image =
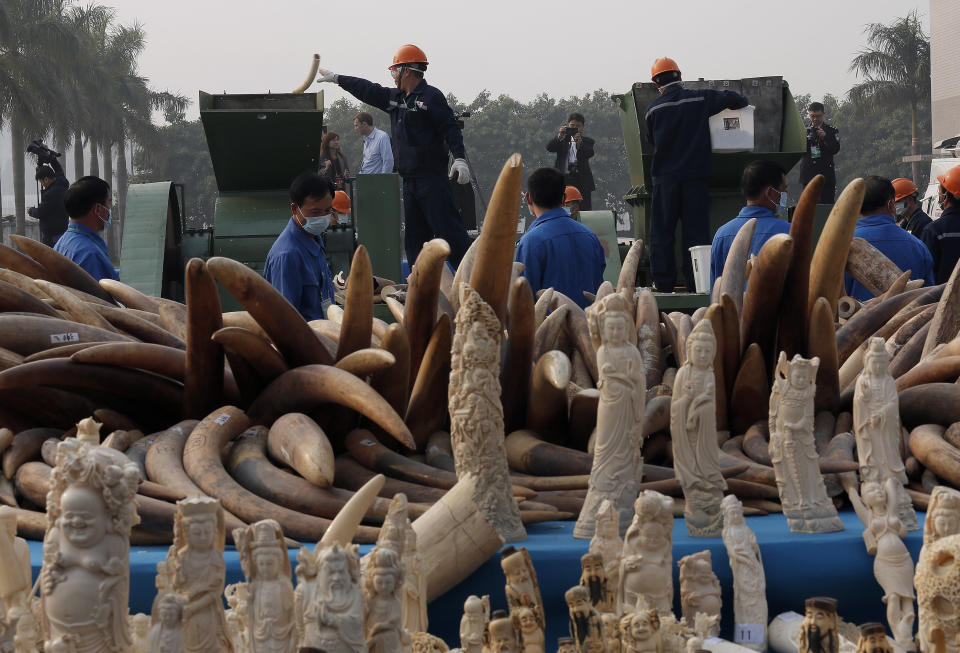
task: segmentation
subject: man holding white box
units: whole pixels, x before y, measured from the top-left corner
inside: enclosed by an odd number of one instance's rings
[[[651,228],[651,266],[655,289],[661,292],[672,292],[676,281],[676,263],[674,257],[676,222],[681,221],[682,251],[687,252],[691,246],[710,244],[708,183],[712,173],[712,151],[708,121],[710,117],[726,109],[741,109],[749,104],[745,97],[732,91],[690,90],[682,88],[681,73],[675,61],[666,57],[655,60],[650,74],[661,95],[648,106],[645,117],[648,140],[654,145],[652,169],[653,190]],[[683,273],[689,290],[694,278],[692,264],[688,256],[683,256]]]

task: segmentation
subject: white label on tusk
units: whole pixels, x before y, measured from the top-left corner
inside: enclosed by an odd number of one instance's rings
[[[215,418],[215,423],[219,425],[223,425],[229,421],[231,417],[229,413],[222,413]]]
[[[369,439],[365,439],[360,441],[360,444],[364,446],[374,446],[375,442]]]
[[[78,332],[68,332],[70,333],[52,334],[50,336],[50,342],[53,344],[57,344],[75,342],[79,342],[80,338]]]

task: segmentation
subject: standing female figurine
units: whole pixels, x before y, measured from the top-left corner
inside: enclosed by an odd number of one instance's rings
[[[172,578],[172,589],[182,595],[186,601],[183,611],[183,651],[193,653],[222,652],[233,653],[233,646],[229,637],[221,595],[224,590],[226,568],[223,558],[225,542],[225,527],[223,511],[218,500],[207,497],[191,497],[179,501],[174,524],[174,541],[167,555],[167,568]]]
[[[815,380],[820,358],[804,359],[798,353],[788,364],[785,352],[781,352],[776,369],[774,384],[770,395],[769,426],[770,439],[769,450],[784,514],[791,531],[817,533],[843,530],[843,525],[836,513],[836,508],[827,496],[824,482],[819,470],[819,460],[814,441],[814,412]]]
[[[341,150],[339,137],[338,133],[330,131],[323,135],[321,142],[321,154],[319,162],[320,174],[328,179],[334,186],[336,190],[345,190],[345,181],[350,175],[349,167],[346,157]]]
[[[957,534],[960,529],[960,491],[938,484],[931,493],[924,524],[923,545],[920,551],[917,567],[918,571],[932,567],[934,558],[933,545],[939,540]],[[929,610],[921,599],[918,603],[918,640],[922,651],[933,650],[926,626],[930,618]],[[921,584],[915,584],[919,588]]]
[[[874,565],[874,574],[884,593],[883,601],[887,604],[887,619],[896,643],[906,650],[915,650],[913,639],[913,625],[915,617],[913,603],[914,564],[902,539],[906,532],[895,513],[897,481],[889,477],[883,487],[877,482],[866,482],[861,485],[862,500],[852,483],[846,488],[852,504],[858,516],[865,526],[863,537],[868,553],[875,556]]]
[[[768,608],[765,591],[765,577],[760,550],[755,535],[747,525],[744,517],[742,502],[733,494],[724,497],[721,504],[724,514],[722,538],[726,549],[733,576],[734,595],[735,641],[745,647],[760,651],[766,650],[766,626],[768,622]]]
[[[716,340],[710,320],[700,320],[688,337],[686,343],[687,362],[678,371],[675,379],[671,406],[670,425],[676,474],[685,499],[684,515],[689,535],[696,537],[715,537],[721,535],[722,523],[721,502],[726,483],[720,471],[716,423],[716,397],[715,378],[712,366],[716,350]]]
[[[863,372],[856,381],[853,403],[853,421],[860,466],[861,480],[882,483],[892,476],[898,482],[896,514],[908,531],[917,530],[919,526],[910,498],[903,486],[908,482],[899,450],[901,430],[896,384],[888,369],[890,360],[882,338],[875,337],[870,340],[865,357]]]
[[[636,332],[630,319],[629,302],[622,294],[614,292],[587,308],[588,325],[597,355],[600,397],[597,413],[596,441],[587,495],[573,533],[575,538],[588,539],[595,533],[597,512],[603,500],[609,500],[619,513],[621,523],[627,523],[633,512],[633,503],[637,496],[642,478],[643,461],[641,454],[646,387],[643,359],[635,343]]]

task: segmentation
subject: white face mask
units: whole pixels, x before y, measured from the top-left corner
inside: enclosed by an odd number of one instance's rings
[[[303,228],[307,233],[316,236],[323,234],[329,226],[330,222],[330,216],[326,215],[315,217],[306,217],[300,209],[300,215],[305,221]]]
[[[788,195],[787,190],[781,191],[773,190],[780,193],[779,200],[775,205],[773,210],[776,215],[785,217],[788,211]]]
[[[905,212],[906,205],[905,201],[895,202],[895,214],[898,216],[903,216]]]
[[[104,224],[104,228],[109,227],[112,223],[112,207],[107,207],[108,214],[106,219],[99,218]]]

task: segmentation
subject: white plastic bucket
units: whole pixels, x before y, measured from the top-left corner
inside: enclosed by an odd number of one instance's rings
[[[695,289],[697,293],[708,293],[712,290],[709,288],[710,280],[710,259],[711,245],[702,245],[689,248],[694,275]]]

